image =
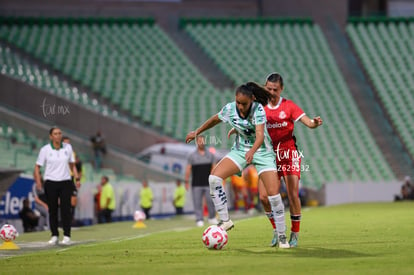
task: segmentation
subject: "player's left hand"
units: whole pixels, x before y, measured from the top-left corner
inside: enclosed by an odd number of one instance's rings
[[[227,135],[228,140],[229,139],[231,135],[236,133],[237,132],[234,127],[233,129],[232,127],[231,131],[230,129]]]
[[[323,121],[320,116],[315,117],[313,118],[317,126],[321,126],[323,122]]]

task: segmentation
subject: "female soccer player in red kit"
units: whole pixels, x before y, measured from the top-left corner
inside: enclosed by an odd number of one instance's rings
[[[266,79],[265,87],[271,95],[271,99],[265,109],[267,120],[266,127],[271,138],[276,156],[277,169],[279,178],[283,178],[286,184],[288,194],[291,218],[291,233],[289,243],[291,247],[296,247],[298,243],[298,236],[300,228],[301,210],[301,205],[299,197],[299,182],[301,170],[301,152],[297,150],[296,140],[293,134],[294,127],[294,123],[299,121],[310,128],[316,128],[322,124],[322,119],[318,116],[311,119],[293,101],[280,97],[283,90],[283,80],[280,74],[276,73],[272,73]],[[275,230],[276,227],[273,221],[273,217],[269,203],[267,199],[267,195],[262,183],[259,183],[259,189],[260,199],[267,215]],[[272,242],[272,246],[277,245],[277,234],[275,234]]]

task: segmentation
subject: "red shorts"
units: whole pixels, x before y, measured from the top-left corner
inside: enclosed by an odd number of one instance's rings
[[[279,148],[279,150],[275,151],[276,155],[276,160],[278,176],[281,178],[282,177],[290,175],[296,175],[300,180],[301,168],[301,162],[300,153],[295,149],[297,148],[283,149]]]

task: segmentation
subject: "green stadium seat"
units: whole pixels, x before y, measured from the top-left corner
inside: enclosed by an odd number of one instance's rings
[[[414,134],[411,130],[414,124],[407,118],[412,110],[414,99],[413,95],[411,91],[413,86],[413,77],[405,74],[413,68],[414,59],[412,53],[412,43],[413,33],[408,30],[414,27],[414,22],[399,22],[385,21],[377,24],[371,23],[356,22],[348,24],[346,29],[352,43],[361,59],[364,68],[368,73],[379,97],[406,145],[411,144],[414,139]],[[414,151],[411,147],[408,152],[414,157]],[[408,114],[408,116],[400,115],[402,114]]]

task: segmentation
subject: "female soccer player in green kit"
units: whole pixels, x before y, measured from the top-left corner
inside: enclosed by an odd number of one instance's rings
[[[230,152],[215,166],[209,177],[210,194],[220,219],[219,227],[220,226],[227,231],[235,226],[228,215],[227,198],[223,185],[223,180],[243,170],[247,165],[252,164],[256,167],[259,177],[263,182],[265,187],[277,227],[278,231],[278,244],[280,248],[290,248],[286,238],[286,228],[285,224],[284,207],[279,191],[280,187],[280,182],[277,177],[276,171],[275,155],[270,137],[266,128],[266,114],[263,107],[270,100],[270,95],[264,87],[252,82],[239,86],[236,90],[235,101],[225,105],[219,113],[212,116],[197,129],[189,133],[186,137],[186,143],[191,142],[198,135],[222,122],[228,123],[236,130],[237,134],[233,145]]]

